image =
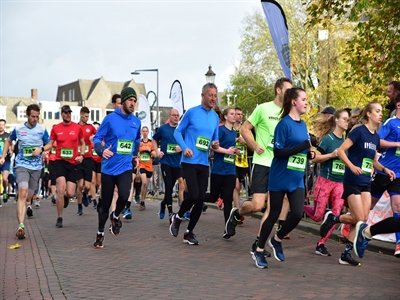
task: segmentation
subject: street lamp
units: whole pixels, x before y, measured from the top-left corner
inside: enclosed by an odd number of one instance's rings
[[[206,78],[206,82],[209,83],[214,83],[216,74],[212,71],[211,63],[208,68],[209,68],[206,74],[205,73]]]
[[[161,126],[160,125],[159,118],[159,81],[159,70],[157,69],[139,69],[141,70],[136,70],[133,72],[130,73],[133,75],[139,75],[141,71],[142,72],[157,72],[157,85],[156,102],[156,107],[157,117],[156,115],[157,127]]]

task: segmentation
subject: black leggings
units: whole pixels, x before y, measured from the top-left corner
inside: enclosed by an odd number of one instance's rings
[[[118,188],[118,197],[115,211],[115,215],[118,216],[124,208],[126,204],[130,194],[130,190],[132,182],[132,171],[130,170],[119,175],[113,176],[102,173],[101,178],[102,194],[102,198],[99,202],[98,207],[98,232],[104,232],[104,228],[106,223],[109,216],[109,209],[111,205],[114,191],[115,184]]]
[[[209,168],[210,167],[198,164],[192,164],[182,163],[182,166],[189,194],[189,197],[182,202],[178,215],[181,219],[184,213],[188,211],[193,207],[191,214],[190,221],[187,229],[192,232],[199,219],[202,212],[202,208],[208,184]]]
[[[379,234],[384,234],[396,232],[400,232],[400,218],[394,217],[389,217],[375,224],[370,227],[370,231],[372,236]]]
[[[211,174],[210,183],[211,187],[210,188],[210,193],[208,202],[215,203],[220,195],[223,200],[224,204],[224,214],[225,224],[229,218],[230,212],[232,208],[233,195],[233,191],[235,187],[236,183],[236,175],[223,175]]]
[[[172,213],[172,196],[173,188],[177,179],[180,177],[181,172],[181,168],[174,168],[168,165],[162,163],[161,168],[165,186],[165,190],[163,203],[164,207],[167,206],[169,213]]]
[[[304,197],[305,189],[299,188],[292,192],[276,192],[270,191],[270,210],[269,214],[267,218],[262,225],[258,244],[260,248],[264,248],[267,240],[270,234],[275,223],[278,219],[281,212],[284,196],[286,193],[288,198],[290,206],[290,214],[283,224],[281,228],[277,233],[277,237],[281,239],[293,230],[297,226],[301,219],[303,214],[304,202]]]

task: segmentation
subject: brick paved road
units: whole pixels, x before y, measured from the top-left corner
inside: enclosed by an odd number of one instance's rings
[[[195,230],[200,246],[191,246],[181,243],[186,223],[182,223],[179,238],[170,236],[167,219],[161,220],[157,217],[158,201],[147,201],[147,211],[140,212],[137,206],[133,207],[133,220],[124,222],[120,236],[115,237],[107,232],[104,249],[94,249],[92,245],[97,231],[97,215],[93,209],[84,208],[84,216],[76,216],[76,203],[72,203],[64,212],[64,227],[59,229],[54,226],[56,221],[56,208],[48,200],[44,200],[40,209],[34,209],[34,217],[26,221],[27,235],[26,240],[17,240],[14,236],[16,225],[14,201],[5,204],[0,210],[0,299],[202,299],[356,299],[400,299],[400,260],[393,256],[367,251],[361,268],[338,265],[338,258],[343,248],[338,242],[329,241],[327,246],[333,257],[322,257],[314,254],[317,236],[297,230],[291,233],[291,239],[284,241],[285,262],[279,262],[272,258],[268,260],[270,269],[257,269],[249,253],[259,221],[248,217],[231,240],[222,239],[224,222],[221,211],[210,209],[202,216]],[[19,242],[22,248],[12,250],[6,247]]]

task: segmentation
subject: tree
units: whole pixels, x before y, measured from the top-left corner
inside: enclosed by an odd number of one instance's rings
[[[329,0],[307,1],[308,24],[308,28],[319,26],[326,28],[349,21],[353,23],[354,29],[354,34],[347,39],[347,44],[342,53],[345,58],[344,62],[350,66],[344,74],[344,78],[351,83],[365,86],[365,95],[372,99],[382,97],[388,81],[399,77],[400,71],[400,44],[396,41],[399,39],[400,15],[400,6],[398,1],[372,0],[339,0],[333,1]]]

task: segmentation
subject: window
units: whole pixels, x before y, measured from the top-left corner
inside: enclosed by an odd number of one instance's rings
[[[55,112],[54,115],[54,119],[59,120],[60,118],[60,112]]]
[[[90,121],[92,122],[96,122],[94,121],[100,122],[100,109],[92,109],[94,108],[90,109]]]
[[[74,89],[70,89],[69,92],[69,101],[74,101],[75,100],[75,96]]]
[[[8,107],[4,106],[0,106],[0,119],[2,119],[6,120],[6,108]]]
[[[47,119],[47,113],[45,110],[43,113],[43,119]]]
[[[48,119],[53,119],[53,112],[48,112]]]
[[[108,115],[114,112],[114,110],[112,109],[106,109],[105,111],[106,115]]]
[[[65,97],[66,95],[64,90],[62,93],[62,101],[65,101]]]
[[[25,120],[26,116],[26,106],[18,106],[17,109],[17,116],[18,120]]]
[[[74,111],[72,114],[72,121],[78,123],[80,119],[80,114],[74,114]]]

